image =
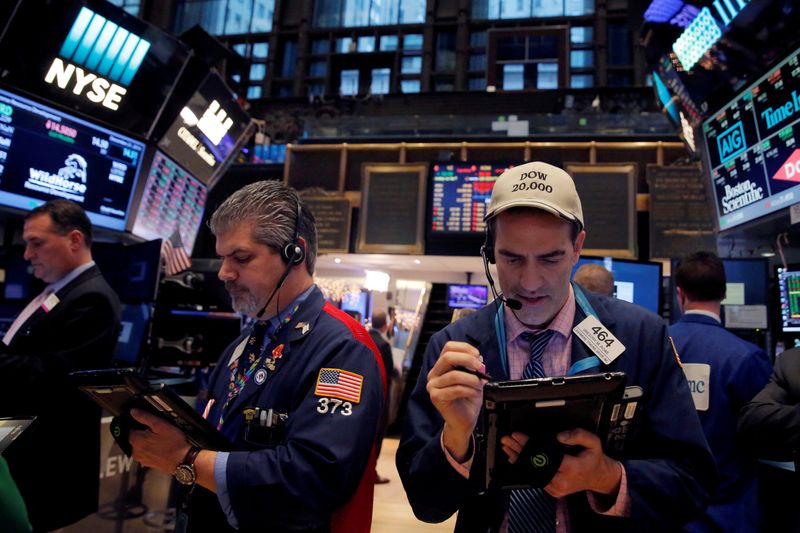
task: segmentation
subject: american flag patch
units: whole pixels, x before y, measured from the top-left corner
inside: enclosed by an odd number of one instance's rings
[[[359,403],[363,382],[363,376],[354,373],[339,369],[329,368],[322,368],[319,373],[314,395],[337,398],[355,403]]]

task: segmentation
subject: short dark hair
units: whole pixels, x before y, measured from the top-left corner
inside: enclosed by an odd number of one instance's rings
[[[679,262],[675,273],[676,285],[684,291],[689,299],[695,301],[722,301],[726,295],[726,277],[723,262],[715,253],[706,251],[698,251],[688,256]]]
[[[377,311],[373,313],[371,319],[372,324],[372,328],[379,330],[387,325],[387,313],[383,311]]]
[[[62,199],[58,199],[49,201],[29,212],[25,217],[25,221],[40,215],[49,215],[57,233],[61,235],[65,235],[74,230],[78,230],[83,234],[86,246],[90,248],[92,244],[92,228],[90,220],[83,209],[77,204],[71,201]]]

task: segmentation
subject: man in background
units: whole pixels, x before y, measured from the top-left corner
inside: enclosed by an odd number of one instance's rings
[[[385,435],[390,413],[390,404],[389,399],[391,392],[391,381],[398,376],[394,366],[391,346],[386,336],[390,328],[387,318],[387,313],[383,311],[375,311],[372,316],[372,325],[369,331],[370,336],[380,352],[386,372],[386,388],[387,396],[381,420],[379,425],[377,442],[376,444],[377,456],[379,458],[383,439]],[[375,484],[384,484],[389,482],[390,480],[379,475],[376,469],[375,478]]]
[[[573,281],[590,291],[599,294],[609,296],[614,296],[614,279],[613,274],[601,265],[594,263],[586,263],[577,269],[573,277]]]
[[[759,527],[755,458],[736,439],[737,413],[767,384],[771,371],[767,355],[757,346],[743,340],[723,328],[720,317],[721,303],[726,294],[726,280],[723,262],[715,253],[701,251],[690,255],[680,262],[675,273],[678,298],[683,315],[680,320],[669,328],[689,383],[696,409],[717,465],[719,475],[718,482],[705,513],[685,527],[686,531],[696,532],[717,531],[757,531]]]
[[[91,249],[92,237],[91,223],[81,207],[67,200],[53,200],[29,212],[24,223],[25,259],[31,262],[34,276],[48,284],[44,291],[32,300],[12,324],[0,345],[0,416],[36,415],[38,420],[6,455],[10,471],[17,483],[28,510],[30,520],[35,532],[52,531],[71,524],[96,511],[98,502],[100,409],[68,381],[68,372],[109,366],[120,329],[120,304],[117,296],[106,282],[92,259]]]

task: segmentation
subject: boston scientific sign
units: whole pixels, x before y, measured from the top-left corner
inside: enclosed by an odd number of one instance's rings
[[[99,120],[141,136],[149,136],[189,56],[188,48],[177,39],[101,0],[63,0],[56,3],[51,0],[22,0],[0,41],[0,69],[6,72],[3,83],[36,95],[80,113],[94,120]]]

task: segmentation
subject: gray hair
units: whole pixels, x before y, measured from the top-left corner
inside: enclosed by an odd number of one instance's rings
[[[214,213],[209,222],[209,227],[215,236],[233,229],[245,221],[251,220],[255,223],[253,237],[254,241],[267,246],[279,253],[294,237],[296,222],[298,235],[305,239],[305,262],[308,273],[313,276],[317,253],[317,234],[315,220],[309,209],[300,200],[295,190],[278,181],[259,181],[243,187],[225,200]],[[298,205],[300,209],[300,220],[296,221]]]

